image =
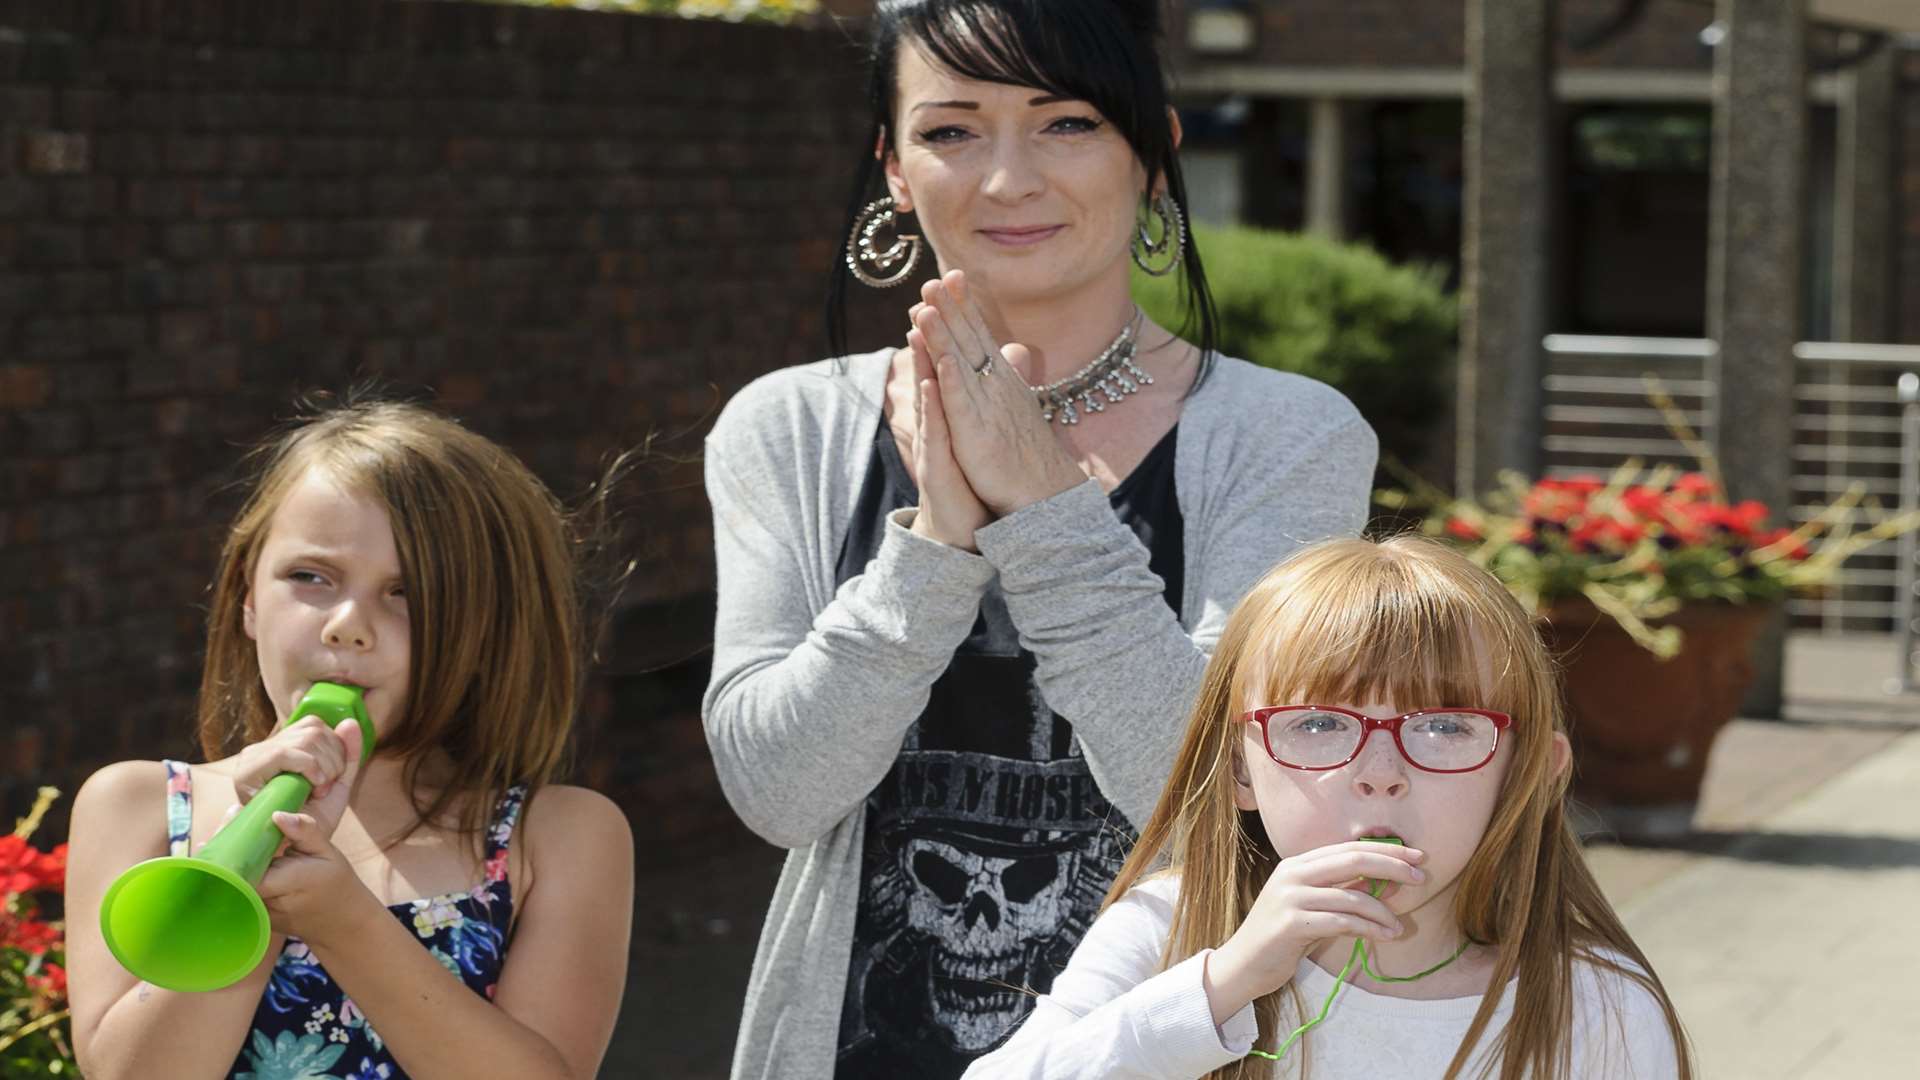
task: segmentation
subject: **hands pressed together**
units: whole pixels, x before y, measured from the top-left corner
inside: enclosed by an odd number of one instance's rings
[[[314,785],[312,794],[300,813],[276,813],[272,819],[287,839],[256,888],[267,909],[274,932],[296,936],[310,944],[339,940],[370,907],[354,901],[374,898],[331,839],[345,812],[359,768],[362,740],[357,721],[349,719],[332,729],[317,717],[308,716],[243,749],[234,759],[233,782],[242,803],[255,797],[268,780],[281,773],[299,773]],[[227,811],[229,820],[241,808],[238,803]]]
[[[1073,487],[1087,477],[1062,448],[1042,415],[1022,374],[1031,357],[1024,345],[997,343],[968,287],[963,271],[954,270],[922,286],[922,301],[909,311],[913,327],[908,333],[916,390],[912,467],[920,490],[920,507],[912,531],[955,547],[975,551],[973,532],[994,520]]]

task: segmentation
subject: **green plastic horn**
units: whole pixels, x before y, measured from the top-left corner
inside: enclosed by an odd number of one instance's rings
[[[284,837],[272,821],[274,811],[298,812],[312,792],[311,782],[297,773],[281,773],[269,781],[197,854],[149,859],[128,869],[115,880],[103,897],[100,913],[102,935],[110,951],[126,969],[152,985],[179,991],[211,991],[237,983],[261,962],[271,938],[269,916],[256,888]],[[362,738],[362,762],[372,756],[375,738],[359,687],[322,682],[315,684],[294,709],[288,724],[312,714],[334,727],[349,718],[357,720]]]

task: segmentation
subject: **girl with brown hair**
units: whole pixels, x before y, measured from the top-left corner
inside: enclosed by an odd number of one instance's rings
[[[225,539],[210,604],[197,727],[206,764],[127,760],[98,771],[79,792],[73,811],[67,898],[74,1039],[88,1077],[361,1077],[594,1076],[610,1039],[624,983],[633,884],[631,832],[616,805],[590,790],[549,783],[562,765],[590,634],[582,556],[588,539],[540,481],[506,450],[444,417],[408,404],[362,403],[326,409],[261,448],[250,493]],[[96,913],[110,881],[137,861],[196,848],[222,825],[222,813],[283,771],[303,774],[315,788],[302,813],[274,815],[289,844],[258,885],[275,933],[260,966],[223,990],[182,993],[142,983],[109,955]],[[280,725],[318,681],[360,686],[378,747],[364,762],[354,720],[332,730],[313,718]]]
[[[1565,815],[1569,754],[1555,673],[1526,613],[1495,579],[1457,553],[1414,537],[1379,542],[1344,540],[1308,547],[1267,574],[1232,613],[1199,693],[1167,790],[1079,948],[1028,1019],[997,1052],[976,1062],[968,1077],[1346,1077],[1660,1078],[1692,1076],[1685,1036],[1666,992],[1586,868]]]

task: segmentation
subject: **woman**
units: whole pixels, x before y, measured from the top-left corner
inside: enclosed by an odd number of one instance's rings
[[[1323,385],[1214,355],[1212,308],[1198,256],[1185,234],[1177,123],[1163,90],[1157,0],[881,0],[871,26],[873,134],[856,188],[843,264],[835,266],[833,336],[841,353],[845,280],[920,285],[905,346],[772,373],[730,401],[708,442],[707,488],[714,507],[719,601],[705,724],[723,790],[751,828],[791,851],[758,950],[732,1069],[737,1077],[954,1077],[1017,1023],[1073,951],[1162,787],[1181,726],[1227,612],[1263,571],[1300,544],[1360,528],[1377,449],[1372,431],[1343,397]],[[1128,294],[1131,263],[1158,274],[1183,267],[1195,344],[1145,319]],[[877,172],[888,196],[870,204]]]

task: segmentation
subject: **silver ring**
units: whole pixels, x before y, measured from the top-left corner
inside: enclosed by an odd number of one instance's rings
[[[988,376],[991,371],[993,364],[993,356],[989,353],[983,359],[982,363],[973,369],[974,373],[978,376],[984,377]]]

